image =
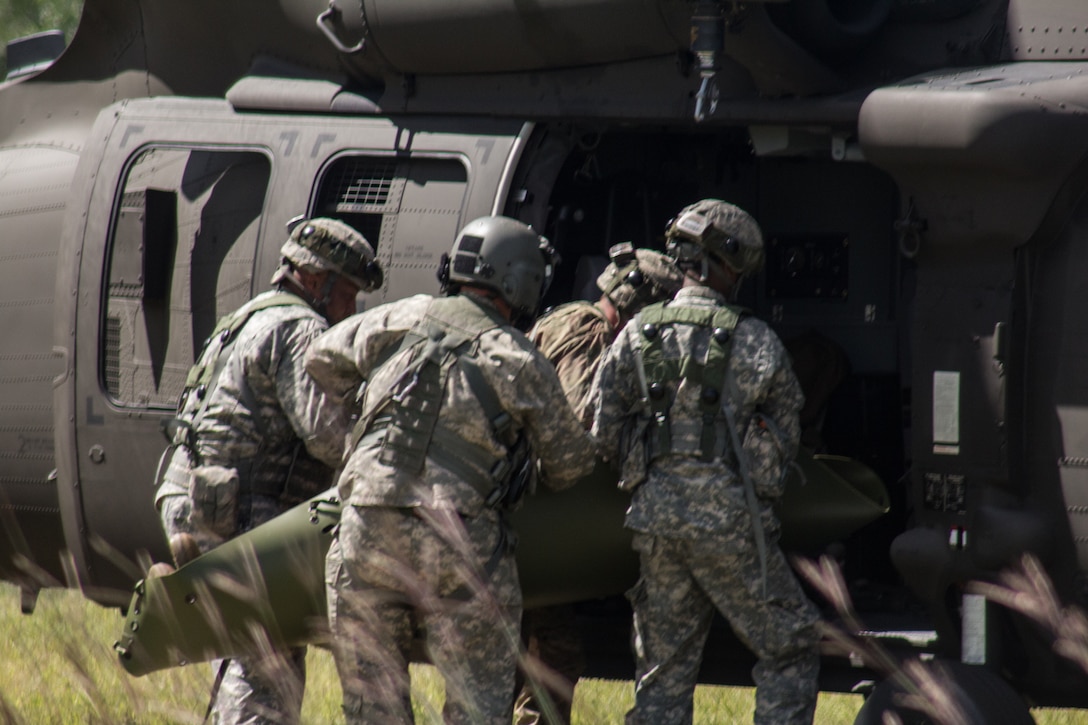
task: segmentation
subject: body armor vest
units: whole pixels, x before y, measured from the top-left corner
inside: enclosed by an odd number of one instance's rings
[[[707,462],[721,456],[730,448],[730,439],[724,429],[727,423],[723,410],[723,398],[728,396],[728,369],[733,332],[743,312],[730,307],[696,308],[659,303],[644,308],[637,317],[643,401],[651,417],[647,443],[650,448],[650,460],[671,453],[694,455]],[[681,379],[701,387],[699,401],[701,420],[698,449],[680,450],[674,446],[673,427],[679,423],[670,419],[670,412]],[[706,362],[699,362],[689,355],[678,359],[666,357],[661,341],[663,329],[678,323],[695,325],[711,329]]]
[[[194,464],[201,465],[197,434],[213,392],[234,348],[238,334],[255,313],[274,307],[297,306],[308,314],[312,309],[303,299],[293,294],[283,291],[260,296],[221,318],[207,340],[197,361],[189,370],[184,389],[179,399],[177,416],[163,421],[161,425],[169,444],[161,459],[156,481],[160,480],[164,463],[174,448],[181,446],[188,448]],[[277,471],[267,469],[264,442],[254,458],[238,468],[241,491],[281,497],[289,502],[300,501],[317,492],[305,486],[296,491],[291,482],[321,480],[327,467],[308,453],[299,440],[295,446],[286,479]]]
[[[475,487],[491,506],[503,503],[512,475],[525,461],[515,459],[515,450],[521,455],[523,437],[515,434],[510,416],[502,408],[494,392],[475,362],[477,341],[481,335],[506,323],[497,312],[489,310],[462,294],[432,300],[422,318],[411,329],[386,364],[399,364],[402,369],[387,393],[375,401],[369,402],[355,429],[352,448],[365,438],[381,441],[379,461],[412,474],[421,474],[427,456]],[[439,424],[440,409],[450,372],[455,365],[459,367],[488,418],[494,435],[508,449],[505,457],[497,458],[488,451],[467,441]],[[480,469],[488,473],[482,478]]]
[[[205,342],[202,352],[188,373],[185,385],[177,406],[178,416],[163,422],[163,429],[172,445],[186,445],[196,454],[195,431],[202,420],[215,385],[223,371],[236,341],[237,334],[256,312],[273,307],[297,305],[310,309],[302,299],[290,293],[279,292],[274,294],[257,298],[221,318],[210,336]],[[195,402],[197,408],[190,407]]]

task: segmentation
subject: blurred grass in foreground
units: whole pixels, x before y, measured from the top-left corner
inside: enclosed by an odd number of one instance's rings
[[[0,663],[0,724],[70,723],[200,723],[207,704],[212,676],[210,665],[204,664],[173,669],[133,679],[120,666],[112,648],[122,622],[119,612],[98,607],[71,590],[45,590],[41,594],[35,615],[21,615],[17,588],[0,583],[0,642],[4,643]],[[631,681],[583,680],[576,689],[573,725],[620,725],[634,698]],[[311,647],[308,663],[308,683],[302,722],[316,724],[340,721],[338,679],[329,653]],[[696,691],[696,722],[724,725],[750,722],[753,700],[752,688],[701,686]],[[412,673],[415,711],[419,723],[441,723],[442,680],[431,667],[414,665]],[[850,725],[862,703],[858,696],[821,693],[815,721],[821,725]],[[1088,725],[1088,711],[1034,710],[1039,725]]]

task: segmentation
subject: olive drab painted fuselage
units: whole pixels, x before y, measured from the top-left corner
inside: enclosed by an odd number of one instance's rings
[[[790,350],[808,399],[802,421],[809,450],[781,508],[784,546],[799,554],[835,553],[862,615],[874,631],[928,632],[907,638],[942,656],[986,661],[1032,702],[1088,706],[1083,674],[1052,652],[1047,636],[1014,612],[963,603],[965,583],[993,578],[1028,552],[1040,557],[1063,603],[1085,605],[1088,554],[1088,387],[1084,383],[1088,205],[1083,192],[1088,181],[1088,8],[1079,0],[908,0],[744,2],[669,0],[542,0],[531,7],[505,0],[218,1],[87,0],[80,27],[59,59],[0,85],[0,303],[5,309],[0,357],[0,576],[21,586],[27,611],[43,586],[78,586],[97,602],[126,608],[148,562],[169,558],[152,503],[154,473],[165,444],[158,424],[172,414],[189,368],[218,318],[267,288],[289,220],[299,215],[335,216],[353,224],[375,245],[386,279],[365,306],[439,289],[434,273],[460,225],[495,212],[528,222],[551,239],[564,259],[546,302],[596,297],[593,281],[616,241],[661,249],[666,222],[699,197],[725,198],[752,212],[767,237],[766,268],[741,290],[739,303],[771,324]],[[623,590],[635,575],[622,524],[625,496],[605,471],[569,493],[531,497],[519,512],[521,574],[529,605],[576,601],[593,672],[630,677]],[[702,673],[707,681],[745,681],[750,660],[726,633]],[[846,689],[870,673],[828,656],[822,685]]]

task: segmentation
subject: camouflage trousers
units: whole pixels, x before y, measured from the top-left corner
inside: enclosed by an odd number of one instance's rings
[[[764,596],[759,557],[751,537],[719,537],[694,540],[680,540],[635,533],[633,547],[640,555],[641,579],[628,594],[634,612],[633,645],[636,661],[636,695],[634,708],[627,714],[627,724],[665,725],[693,722],[693,696],[704,648],[715,610],[725,617],[735,633],[759,659],[752,672],[756,688],[755,725],[799,725],[812,723],[818,693],[817,610],[806,597],[780,549],[772,544],[768,548],[767,588]]]
[[[453,510],[344,506],[338,532],[328,554],[326,572],[330,624],[348,723],[412,723],[409,666],[415,631],[422,631],[424,654],[446,680],[444,722],[453,724],[510,725],[519,640],[516,624],[521,614],[521,594],[514,557],[505,553],[489,575],[485,568],[500,541],[500,525],[491,511],[476,517],[463,517]]]
[[[213,661],[212,671],[223,675],[215,697],[211,722],[217,725],[292,725],[299,722],[305,681],[305,648],[293,648],[285,652],[273,651],[258,657],[248,657]],[[167,538],[183,532],[193,535],[202,553],[222,542],[214,534],[194,529],[189,518],[191,503],[187,495],[166,496],[161,502],[160,517]],[[244,523],[238,533],[271,520],[284,510],[276,499],[263,496],[252,496],[241,499]]]

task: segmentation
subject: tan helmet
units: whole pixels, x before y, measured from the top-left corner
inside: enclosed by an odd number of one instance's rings
[[[345,222],[330,218],[315,218],[302,221],[295,227],[281,248],[283,259],[296,269],[309,272],[330,271],[350,279],[361,291],[373,291],[382,285],[383,272],[375,257],[375,252],[363,235]],[[272,279],[273,284],[280,282],[288,271],[285,265],[280,268]]]
[[[631,317],[646,305],[672,298],[682,285],[683,275],[670,258],[660,252],[649,249],[635,249],[629,241],[613,245],[609,250],[610,263],[597,279],[597,285],[623,317]]]
[[[752,216],[736,205],[717,199],[705,199],[685,207],[666,227],[667,250],[678,264],[698,261],[707,253],[743,277],[752,274],[762,266],[764,257],[764,245],[762,233],[758,224]]]
[[[464,284],[490,289],[499,295],[522,321],[535,317],[540,303],[550,284],[558,258],[547,239],[522,222],[504,216],[489,216],[470,221],[459,233],[449,255],[444,255],[437,275],[445,293],[455,292]]]

